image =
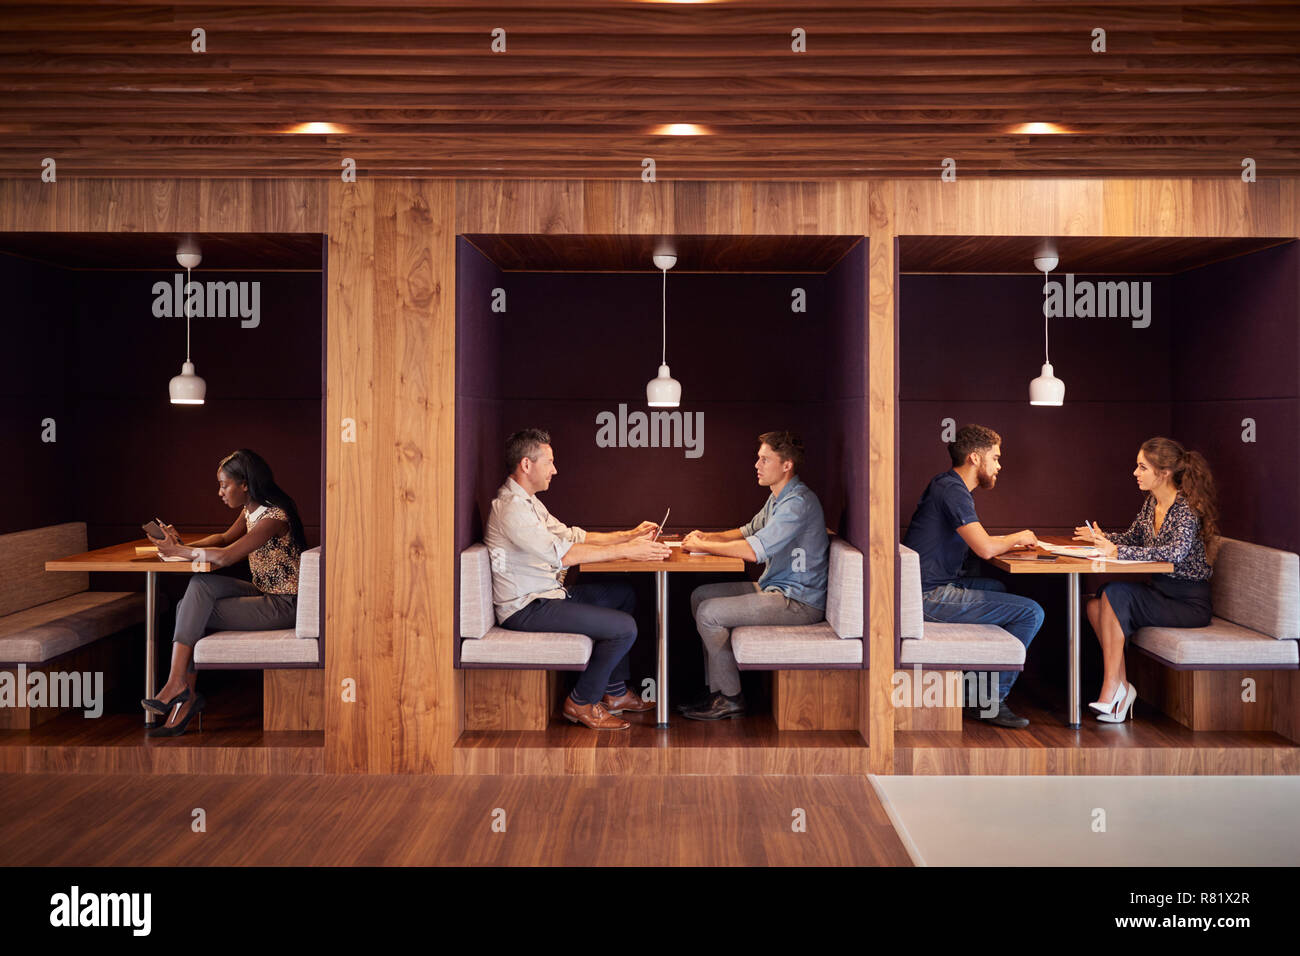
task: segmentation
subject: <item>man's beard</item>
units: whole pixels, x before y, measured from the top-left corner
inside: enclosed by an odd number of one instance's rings
[[[993,488],[997,477],[982,471],[978,473],[977,479],[980,488],[986,490]]]

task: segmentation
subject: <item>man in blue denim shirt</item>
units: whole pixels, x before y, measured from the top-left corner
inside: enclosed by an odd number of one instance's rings
[[[948,445],[952,468],[932,478],[909,523],[903,544],[919,553],[924,621],[1000,625],[1028,647],[1044,621],[1043,608],[1031,599],[1008,592],[998,579],[962,575],[963,564],[972,550],[983,560],[1015,548],[1033,547],[1038,539],[1030,529],[1010,535],[989,535],[978,520],[972,494],[974,488],[994,489],[1001,466],[1001,438],[994,430],[978,425],[965,425]],[[998,707],[996,714],[981,714],[981,719],[999,727],[1022,728],[1030,721],[1013,713],[1004,701],[1018,675],[1015,671],[991,672],[997,673]]]
[[[757,625],[798,626],[820,622],[825,616],[829,543],[820,501],[797,475],[804,453],[802,442],[790,432],[769,432],[759,436],[760,445],[755,467],[759,485],[770,488],[771,494],[761,511],[743,527],[717,533],[690,532],[681,543],[684,550],[729,556],[767,565],[758,582],[732,582],[701,586],[691,593],[692,610],[705,650],[708,697],[678,709],[691,719],[712,720],[742,716],[746,710],[730,636],[734,627]]]

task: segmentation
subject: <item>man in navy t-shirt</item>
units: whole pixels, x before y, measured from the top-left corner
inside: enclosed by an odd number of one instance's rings
[[[1000,469],[1001,437],[993,430],[977,425],[965,425],[948,446],[953,468],[934,477],[924,492],[909,525],[902,544],[918,552],[922,583],[923,615],[926,621],[1000,625],[1028,647],[1044,621],[1044,610],[1033,600],[1006,592],[1005,585],[995,579],[961,575],[963,565],[970,550],[985,559],[1015,548],[1036,546],[1036,535],[1028,529],[1011,535],[989,535],[978,520],[972,494],[974,488],[993,489]],[[999,673],[997,715],[980,717],[993,725],[1015,728],[1027,726],[1030,721],[1013,713],[1004,701],[1019,673],[1007,670]]]

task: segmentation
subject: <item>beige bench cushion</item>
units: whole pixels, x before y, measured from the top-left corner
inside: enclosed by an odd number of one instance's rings
[[[1199,628],[1142,627],[1131,638],[1136,645],[1174,664],[1189,666],[1212,664],[1221,665],[1296,665],[1298,661],[1297,641],[1278,640],[1215,616],[1208,627]]]
[[[135,592],[82,592],[12,613],[0,618],[0,662],[17,663],[39,663],[76,649],[144,620],[145,595]]]
[[[952,664],[974,669],[981,665],[1023,666],[1025,659],[1025,646],[1003,628],[993,625],[924,622],[924,639],[902,641],[901,664]]]
[[[1213,613],[1224,620],[1277,639],[1290,640],[1300,639],[1300,555],[1221,536],[1211,579]]]
[[[87,551],[86,525],[82,522],[67,523],[0,535],[0,617],[84,591],[89,587],[89,574],[82,572],[47,572],[44,567],[46,561],[70,556]]]
[[[308,665],[321,663],[319,642],[320,630],[320,586],[321,550],[319,546],[303,552],[300,558],[299,583],[296,610],[296,627],[292,629],[251,631],[217,631],[204,636],[195,644],[194,659],[196,664],[244,664],[249,665],[294,663]]]
[[[897,547],[900,558],[900,595],[899,616],[900,632],[903,639],[919,639],[924,637],[923,618],[923,611],[919,559],[919,553],[901,544]]]
[[[863,658],[863,643],[861,639],[841,638],[827,621],[816,624],[792,627],[770,626],[747,626],[734,628],[731,634],[732,649],[738,663],[747,665],[776,666],[794,664],[844,664],[861,665]]]
[[[297,604],[296,627],[297,637],[305,639],[315,639],[321,636],[321,606],[320,602],[321,588],[320,574],[321,570],[321,550],[319,546],[303,552],[300,558],[299,585]]]
[[[194,650],[195,664],[237,664],[258,665],[287,663],[309,665],[320,663],[318,639],[299,638],[294,629],[266,631],[225,631],[209,634],[196,643]]]
[[[461,663],[487,663],[549,666],[560,665],[586,665],[591,655],[592,641],[585,635],[554,632],[520,632],[492,626],[482,638],[463,640],[461,644]]]
[[[860,550],[837,536],[831,539],[825,617],[836,636],[845,639],[861,639],[864,634],[863,596],[864,592],[863,556]]]
[[[484,543],[476,543],[463,551],[460,560],[460,637],[465,638],[482,638],[496,623],[492,594],[490,555]]]

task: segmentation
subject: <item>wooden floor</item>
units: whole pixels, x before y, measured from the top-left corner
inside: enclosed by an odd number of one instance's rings
[[[475,865],[654,866],[675,865],[818,866],[911,865],[906,852],[866,777],[476,777],[144,775],[0,775],[0,861],[13,866],[102,865],[140,866]],[[192,832],[195,808],[204,810],[207,832]],[[793,832],[796,810],[803,810],[806,832]],[[502,810],[506,832],[492,829]]]
[[[1033,722],[1025,731],[1001,730],[966,719],[962,733],[900,731],[895,736],[895,774],[1300,774],[1300,747],[1277,734],[1260,732],[1193,732],[1153,710],[1139,710],[1138,718],[1123,725],[1102,725],[1087,714],[1078,732],[1067,729],[1062,702],[1020,682],[1012,696],[1013,707]],[[668,730],[655,729],[653,714],[626,715],[633,726],[626,732],[597,732],[560,720],[543,732],[465,732],[455,746],[454,774],[493,775],[857,775],[869,772],[867,744],[857,732],[779,732],[767,714],[720,722],[691,722],[675,714]],[[145,736],[142,713],[110,714],[90,721],[73,712],[32,731],[0,731],[0,773],[243,774],[323,774],[326,768],[324,732],[262,732],[259,697],[245,699],[223,694],[220,705],[204,715],[204,728],[175,739],[151,739]]]
[[[0,773],[36,773],[41,772],[145,774],[160,773],[292,774],[324,772],[324,732],[263,732],[259,712],[244,706],[228,706],[203,715],[203,730],[199,733],[196,721],[181,738],[147,738],[143,710],[130,714],[106,714],[96,719],[86,719],[74,711],[29,731],[0,730]]]
[[[1152,708],[1140,709],[1132,720],[1116,725],[1100,723],[1086,708],[1079,730],[1069,730],[1060,701],[1046,699],[1034,687],[1018,684],[1008,701],[1017,714],[1031,719],[1030,726],[1022,730],[999,729],[967,717],[960,732],[899,731],[895,735],[894,773],[899,774],[1006,774],[1185,775],[1300,774],[1300,746],[1272,732],[1193,732]]]
[[[709,774],[732,775],[769,774],[864,774],[868,772],[868,746],[857,731],[780,732],[768,714],[714,722],[691,721],[674,714],[667,730],[655,729],[653,713],[623,715],[632,725],[627,731],[597,731],[563,720],[555,720],[545,732],[465,732],[457,742],[454,753],[454,771],[459,774]]]

